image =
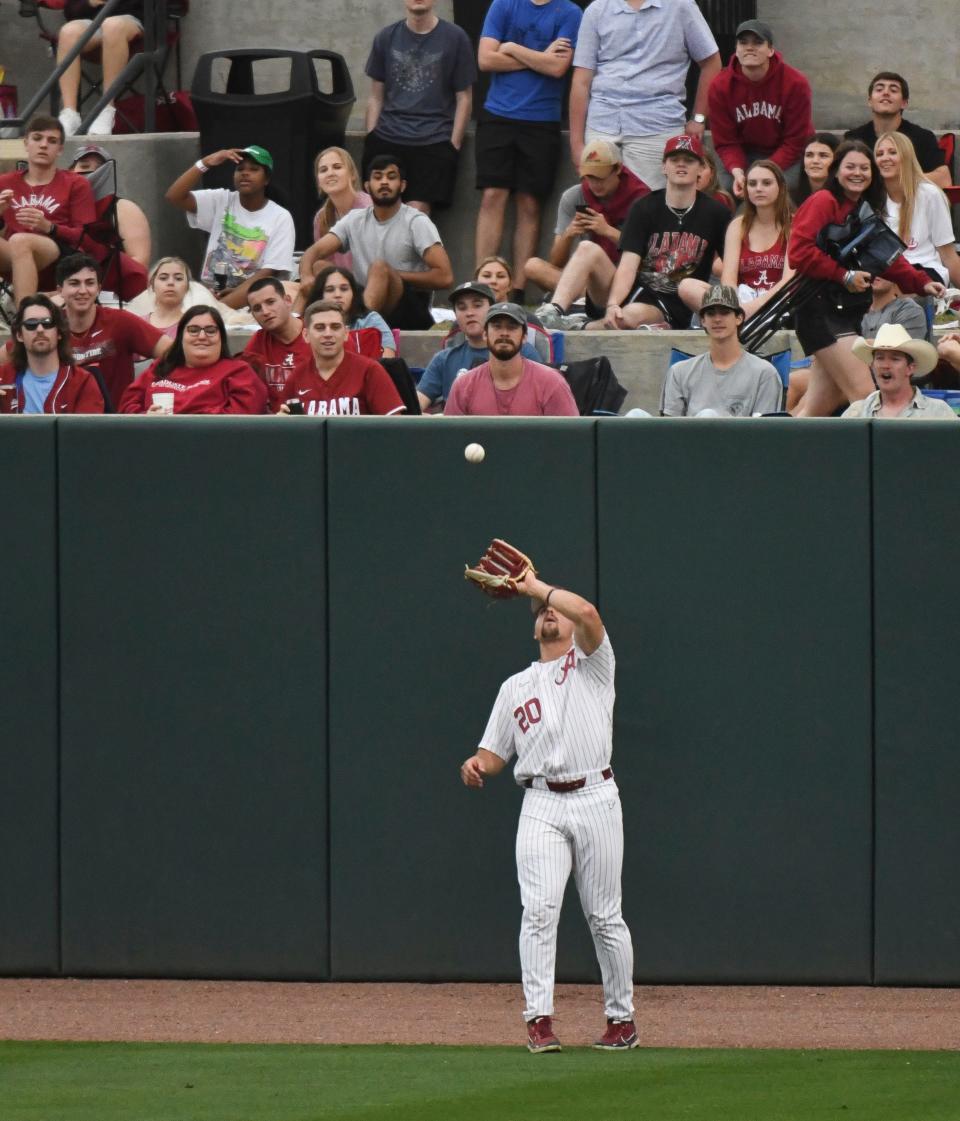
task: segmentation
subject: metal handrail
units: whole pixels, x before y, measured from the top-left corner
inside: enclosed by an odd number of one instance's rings
[[[163,63],[167,21],[167,0],[144,0],[144,50],[131,57],[122,71],[108,89],[104,90],[92,108],[84,113],[78,132],[81,136],[86,133],[90,125],[103,108],[110,104],[121,90],[143,73],[145,86],[144,132],[154,132],[156,116],[155,98],[158,85],[158,75]],[[16,129],[20,136],[40,105],[51,93],[62,75],[82,52],[103,23],[115,10],[121,0],[106,0],[78,41],[55,68],[28,103],[19,117],[3,119],[3,128]]]

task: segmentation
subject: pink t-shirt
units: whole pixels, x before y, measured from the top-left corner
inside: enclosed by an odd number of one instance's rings
[[[500,390],[495,387],[488,362],[474,368],[456,378],[446,404],[444,415],[565,416],[578,416],[579,413],[569,386],[561,374],[549,367],[523,358],[523,374],[517,385],[508,390]]]

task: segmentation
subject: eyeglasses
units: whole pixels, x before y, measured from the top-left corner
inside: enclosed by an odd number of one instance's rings
[[[198,337],[201,333],[211,337],[215,336],[219,334],[219,328],[215,325],[197,325],[191,324],[186,326],[185,331],[189,336]]]
[[[55,320],[51,317],[45,317],[41,319],[33,318],[23,320],[20,328],[31,332],[41,328],[47,330],[55,327]]]

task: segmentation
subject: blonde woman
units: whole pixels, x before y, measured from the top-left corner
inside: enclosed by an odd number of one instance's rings
[[[960,287],[960,258],[957,253],[949,205],[943,192],[924,176],[910,138],[899,132],[884,132],[878,138],[873,151],[887,196],[884,214],[887,223],[907,245],[904,255],[911,264],[922,269],[935,281]]]
[[[230,313],[202,284],[193,280],[189,266],[183,259],[175,256],[166,256],[157,261],[150,270],[147,289],[127,305],[127,310],[142,318],[171,338],[175,338],[180,319],[184,311],[193,306],[202,304],[217,308],[221,314]]]
[[[338,220],[351,210],[370,207],[372,203],[371,196],[361,189],[360,174],[354,161],[346,150],[336,145],[320,151],[315,160],[314,169],[318,192],[322,200],[321,205],[314,217],[313,229],[314,241],[318,240],[326,234]],[[333,264],[352,269],[352,255],[348,253],[336,253],[327,261],[317,263],[315,273],[327,264]]]
[[[510,300],[513,280],[513,269],[507,260],[501,256],[491,255],[480,260],[475,269],[474,279],[489,286],[495,295],[495,302],[505,302]]]

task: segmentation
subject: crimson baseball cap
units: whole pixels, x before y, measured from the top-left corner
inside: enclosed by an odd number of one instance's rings
[[[241,150],[242,153],[248,155],[257,163],[264,167],[272,173],[274,169],[274,163],[273,158],[269,152],[264,148],[258,145],[250,145]]]
[[[678,153],[690,155],[704,163],[705,159],[704,152],[701,141],[697,137],[686,134],[682,134],[671,137],[666,143],[663,154],[664,159]]]

